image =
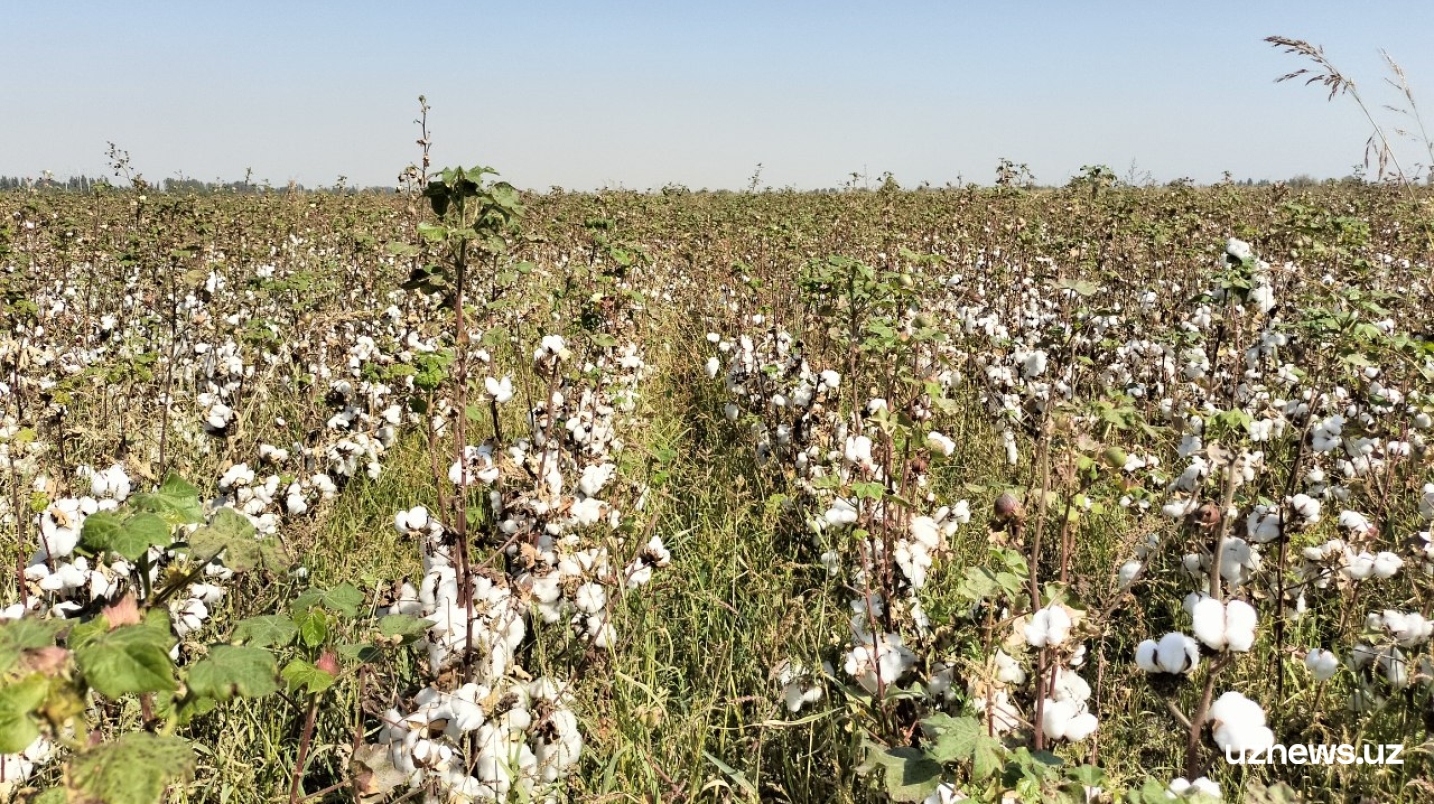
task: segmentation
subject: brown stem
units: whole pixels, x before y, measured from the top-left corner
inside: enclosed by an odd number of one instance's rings
[[[1193,718],[1189,719],[1189,727],[1186,751],[1185,772],[1185,779],[1196,779],[1203,775],[1199,760],[1199,742],[1200,734],[1207,719],[1213,696],[1214,685],[1219,674],[1231,661],[1233,654],[1226,653],[1212,665],[1203,691],[1201,700]]]
[[[311,694],[292,777],[289,795],[289,804],[298,804],[302,791],[302,781],[315,726],[319,700],[319,695]]]

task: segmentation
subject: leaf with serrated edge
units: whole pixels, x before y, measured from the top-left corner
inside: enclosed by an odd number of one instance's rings
[[[177,737],[160,736],[144,732],[132,732],[73,756],[66,768],[65,777],[71,804],[156,804],[169,784],[189,778],[194,768],[194,754],[187,741]]]
[[[189,668],[188,687],[195,695],[223,700],[233,697],[254,698],[269,694],[278,689],[277,679],[278,671],[277,662],[271,651],[258,647],[217,645],[210,648],[209,655]]]
[[[298,635],[298,627],[290,618],[280,615],[262,615],[242,620],[236,624],[232,634],[232,639],[254,647],[275,647],[287,645]]]
[[[175,689],[174,666],[168,654],[172,639],[149,624],[120,627],[95,637],[75,650],[75,659],[90,686],[107,697],[116,698],[128,693],[163,692]]]

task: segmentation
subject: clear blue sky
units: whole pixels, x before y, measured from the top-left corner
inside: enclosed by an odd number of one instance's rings
[[[273,182],[389,184],[416,155],[416,95],[428,95],[436,165],[485,162],[519,186],[656,188],[670,182],[710,188],[741,188],[761,162],[765,186],[839,187],[853,171],[892,172],[901,183],[992,182],[999,157],[1027,163],[1044,183],[1062,182],[1087,164],[1104,163],[1123,174],[1133,161],[1160,181],[1187,175],[1205,183],[1230,170],[1238,177],[1341,176],[1360,160],[1369,129],[1348,98],[1327,104],[1320,90],[1272,81],[1302,64],[1260,41],[1271,33],[1309,39],[1358,82],[1374,105],[1392,101],[1377,52],[1382,46],[1403,63],[1419,97],[1434,116],[1434,2],[781,2],[303,2],[124,2],[0,0],[0,175],[104,174],[106,141],[125,147],[146,178],[239,179],[247,168]]]

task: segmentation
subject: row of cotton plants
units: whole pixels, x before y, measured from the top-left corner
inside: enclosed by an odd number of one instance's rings
[[[840,766],[866,759],[906,773],[939,765],[916,801],[1076,794],[1103,801],[1145,777],[1171,798],[1244,794],[1220,755],[1368,732],[1413,744],[1433,720],[1430,592],[1434,585],[1431,360],[1419,265],[1384,254],[1279,250],[1268,262],[1205,219],[1202,240],[1150,248],[1139,263],[1063,221],[1004,220],[941,197],[952,217],[896,217],[841,259],[849,218],[765,220],[742,209],[627,198],[553,200],[569,220],[530,237],[498,232],[511,252],[469,251],[466,297],[452,293],[457,274],[435,272],[460,226],[439,238],[417,211],[388,207],[365,223],[297,204],[279,221],[165,218],[168,207],[134,206],[149,227],[178,226],[170,243],[121,218],[112,231],[18,209],[0,242],[6,320],[0,339],[0,522],[19,544],[3,609],[7,621],[88,622],[130,594],[166,610],[181,671],[278,586],[302,591],[310,566],[383,566],[365,578],[398,578],[365,611],[422,620],[412,665],[356,682],[365,763],[379,755],[398,789],[467,800],[561,799],[583,772],[637,761],[620,736],[590,716],[610,702],[602,671],[666,622],[625,625],[627,595],[685,595],[664,571],[674,534],[703,531],[722,494],[768,514],[752,535],[790,553],[802,605],[782,607],[803,638],[753,653],[772,664],[768,689],[736,692],[733,713],[762,700],[790,717],[736,728],[819,736],[833,714],[859,740],[817,744]],[[91,548],[112,517],[159,505],[171,472],[197,481],[188,521],[130,558]],[[69,748],[41,738],[3,759],[0,782],[55,778]],[[714,477],[709,462],[747,476],[737,487],[665,489],[633,468],[651,461],[676,478]],[[196,565],[218,531],[243,533],[253,549]],[[714,779],[661,778],[651,796],[726,784],[701,760]],[[970,724],[979,723],[979,753],[942,754]],[[1035,778],[1048,755],[1062,760],[1060,773],[1017,791],[1011,778]],[[712,753],[756,779],[753,756]],[[763,610],[730,590],[733,618]],[[706,368],[705,388],[664,371]],[[647,676],[628,684],[659,702],[662,689]],[[399,544],[398,557],[365,555],[370,544]],[[354,555],[327,556],[336,527],[341,538]],[[834,219],[832,239],[798,232]],[[649,416],[668,430],[650,444]]]
[[[881,396],[842,395],[842,374],[812,369],[801,336],[760,314],[742,315],[735,335],[708,334],[707,375],[725,380],[724,415],[750,443],[759,466],[772,463],[792,481],[795,502],[809,512],[820,562],[854,593],[848,651],[817,667],[812,660],[784,659],[775,673],[783,703],[793,712],[820,700],[834,682],[850,681],[877,699],[925,669],[923,712],[949,702],[953,681],[966,681],[965,708],[984,717],[991,734],[1048,744],[1088,741],[1101,723],[1090,685],[1080,677],[1091,643],[1124,609],[1151,609],[1148,588],[1185,587],[1186,633],[1151,634],[1127,656],[1138,669],[1169,680],[1151,684],[1152,694],[1180,698],[1178,679],[1200,676],[1206,691],[1177,719],[1195,740],[1238,755],[1283,740],[1257,700],[1272,693],[1256,685],[1216,694],[1239,656],[1279,633],[1278,652],[1302,657],[1306,675],[1275,657],[1281,683],[1319,691],[1344,666],[1351,712],[1376,713],[1391,705],[1390,695],[1419,684],[1415,706],[1429,708],[1430,625],[1417,601],[1428,590],[1430,485],[1419,480],[1426,467],[1430,401],[1407,370],[1384,372],[1357,354],[1339,361],[1324,351],[1338,326],[1358,327],[1368,340],[1398,339],[1396,321],[1301,317],[1280,302],[1277,287],[1297,285],[1295,264],[1274,267],[1256,258],[1248,244],[1232,238],[1212,271],[1213,287],[1168,281],[1130,293],[1130,303],[1099,298],[1116,292],[1092,283],[1035,281],[1055,263],[1039,260],[1010,293],[990,285],[1010,278],[950,273],[935,277],[937,290],[898,311],[896,326],[914,334],[922,316],[951,321],[950,332],[913,361],[927,383],[895,412]],[[1056,423],[1079,434],[1065,442],[1092,456],[1072,489],[1051,497],[1045,556],[1031,554],[1031,518],[1011,493],[997,499],[991,539],[1014,533],[1034,572],[1057,570],[1063,587],[1072,558],[1069,529],[1055,525],[1098,506],[1121,511],[1148,531],[1115,567],[1096,622],[1070,598],[1023,600],[1027,613],[1001,608],[1000,619],[1016,621],[1009,637],[965,678],[919,638],[929,627],[919,594],[934,564],[970,517],[966,502],[944,507],[924,472],[956,447],[933,420],[930,396],[964,388],[984,403],[1014,481],[1040,488],[1040,460],[1049,461]],[[1171,795],[1220,792],[1204,774],[1212,765],[1197,751],[1186,758],[1186,776],[1169,781]],[[1377,590],[1416,566],[1412,599],[1356,618],[1342,613],[1366,600],[1396,601],[1403,592]],[[1312,644],[1287,641],[1313,607],[1323,613]],[[1093,393],[1122,405],[1081,406]],[[910,431],[886,423],[894,411]],[[1425,356],[1412,376],[1434,368]],[[1110,439],[1114,424],[1130,442]]]
[[[618,534],[623,515],[615,501],[628,493],[617,467],[625,446],[622,432],[636,424],[641,383],[648,368],[635,342],[595,347],[580,357],[561,334],[542,337],[531,356],[531,379],[544,393],[524,416],[524,430],[503,437],[498,430],[481,444],[465,446],[445,474],[454,499],[477,498],[486,518],[465,525],[482,529],[497,549],[485,562],[459,554],[460,532],[420,505],[395,514],[394,528],[421,548],[424,574],[418,585],[405,582],[391,610],[431,620],[426,646],[433,683],[418,692],[407,706],[388,710],[379,739],[389,762],[416,788],[435,782],[448,796],[464,800],[556,800],[582,752],[584,743],[567,678],[533,677],[524,665],[525,644],[539,624],[565,624],[592,650],[611,652],[619,640],[613,610],[622,597],[639,589],[672,560],[659,535],[637,544]],[[495,410],[516,400],[512,375],[484,378],[485,397]],[[643,494],[633,503],[641,512]]]

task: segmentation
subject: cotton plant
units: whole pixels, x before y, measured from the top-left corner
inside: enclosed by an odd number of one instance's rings
[[[671,565],[672,555],[660,536],[653,535],[627,558],[614,552],[624,541],[612,538],[622,516],[609,497],[618,484],[616,457],[623,448],[621,429],[632,421],[646,364],[630,345],[608,347],[575,376],[562,372],[574,353],[561,336],[545,336],[534,353],[535,369],[551,374],[550,391],[527,416],[528,432],[507,442],[467,445],[445,475],[451,489],[482,497],[503,539],[507,572],[474,574],[471,604],[460,592],[456,532],[425,506],[413,506],[394,513],[394,531],[420,545],[424,575],[419,583],[401,582],[388,612],[420,617],[430,622],[425,641],[431,677],[445,680],[453,668],[471,666],[472,677],[455,689],[435,682],[412,698],[412,712],[390,711],[380,745],[386,746],[388,762],[415,786],[435,781],[453,797],[465,800],[507,800],[514,795],[542,799],[556,794],[581,754],[583,742],[567,681],[549,677],[532,682],[519,662],[521,649],[539,623],[565,624],[597,650],[615,649],[618,637],[613,611],[617,598],[651,582],[656,572]],[[490,390],[496,405],[506,388],[496,380]],[[441,738],[426,724],[447,723]]]

